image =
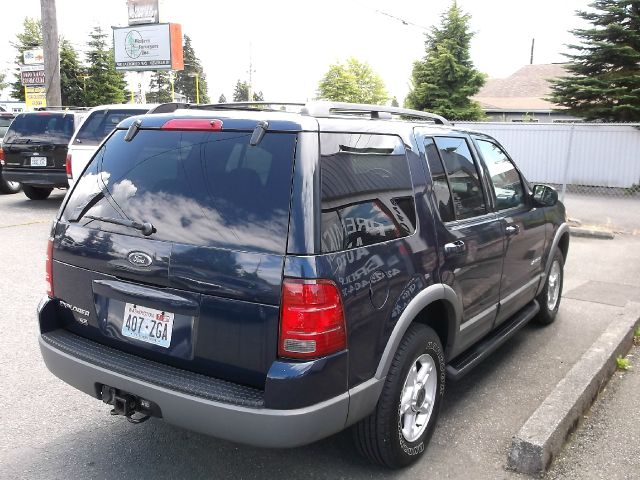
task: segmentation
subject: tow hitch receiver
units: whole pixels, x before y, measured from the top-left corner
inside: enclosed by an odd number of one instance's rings
[[[110,412],[113,415],[121,415],[126,417],[129,422],[137,424],[148,420],[154,412],[155,405],[149,401],[121,391],[103,384],[101,391],[101,398],[104,403],[114,406]],[[137,412],[143,415],[136,418],[132,417]]]

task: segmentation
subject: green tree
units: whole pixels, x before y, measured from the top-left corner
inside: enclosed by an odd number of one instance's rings
[[[399,107],[399,103],[398,102],[397,97],[394,96],[392,99],[391,104],[392,107]]]
[[[89,49],[86,55],[88,64],[85,97],[87,106],[94,106],[104,104],[112,104],[123,103],[126,97],[125,89],[127,85],[124,79],[124,74],[115,70],[115,63],[112,49],[108,48],[107,41],[107,34],[97,25],[90,34],[91,39],[88,43]]]
[[[227,101],[226,97],[223,92],[219,97],[218,102],[219,103],[227,103]]]
[[[321,99],[354,103],[375,104],[384,103],[388,98],[384,83],[381,79],[366,62],[361,62],[352,57],[347,60],[344,64],[339,62],[331,65],[319,83],[317,95]]]
[[[0,91],[3,90],[9,86],[9,83],[6,82],[6,73],[2,72],[0,74]]]
[[[175,90],[180,93],[186,96],[188,102],[195,102],[197,97],[196,92],[196,74],[198,77],[198,86],[200,101],[202,103],[210,103],[208,92],[208,87],[206,79],[201,63],[194,50],[191,39],[188,35],[184,35],[183,51],[184,65],[184,70],[177,72],[175,83]]]
[[[640,0],[597,0],[590,4],[592,12],[576,11],[577,15],[592,24],[592,28],[576,29],[571,32],[580,39],[580,44],[566,45],[572,53],[564,54],[571,61],[566,67],[570,75],[559,79],[552,80],[552,92],[550,100],[569,109],[569,113],[590,120],[631,122],[640,120]]]
[[[20,80],[20,72],[18,66],[23,64],[23,52],[37,47],[42,46],[42,29],[41,20],[27,17],[23,20],[23,31],[16,35],[16,41],[9,44],[17,50],[15,62],[16,65],[15,74],[17,80],[11,84],[11,95],[14,99],[25,101],[24,89]]]
[[[84,85],[84,80],[85,70],[80,63],[78,55],[72,44],[65,39],[61,39],[60,44],[60,71],[61,93],[62,104],[68,106],[85,106]]]
[[[435,26],[426,34],[425,47],[425,58],[414,63],[412,74],[412,88],[405,101],[405,105],[410,108],[430,111],[454,120],[477,120],[483,118],[484,114],[479,104],[469,98],[479,91],[485,81],[485,75],[475,69],[469,53],[471,39],[474,35],[469,29],[470,16],[463,13],[454,0],[450,8],[441,17],[441,26]]]
[[[153,73],[150,80],[149,91],[146,95],[146,101],[150,103],[166,103],[172,101],[171,82],[170,74],[168,71],[158,70]]]
[[[245,81],[238,80],[234,89],[233,100],[235,102],[245,102],[249,101],[249,83]],[[262,91],[256,92],[254,90],[252,97],[253,97],[252,101],[264,101],[264,96]]]

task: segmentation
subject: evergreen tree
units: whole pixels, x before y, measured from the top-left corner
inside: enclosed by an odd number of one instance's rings
[[[477,120],[482,118],[484,114],[478,103],[469,98],[477,93],[485,82],[485,75],[476,70],[470,58],[469,48],[473,34],[469,29],[470,16],[463,13],[454,0],[448,11],[441,16],[441,25],[433,27],[426,35],[425,46],[426,53],[424,60],[415,61],[412,74],[412,89],[404,102],[407,107],[419,110],[427,110],[454,120]]]
[[[399,103],[398,102],[397,97],[394,96],[392,99],[391,104],[392,107],[399,107]]]
[[[94,106],[104,104],[112,104],[123,103],[126,97],[126,83],[124,79],[124,74],[115,70],[115,63],[112,49],[109,49],[107,45],[107,35],[99,26],[95,27],[90,35],[91,39],[88,43],[89,49],[86,55],[88,64],[85,97],[87,106]]]
[[[223,92],[219,97],[218,102],[219,103],[227,103],[227,101],[226,97]]]
[[[146,95],[146,101],[150,103],[165,103],[173,101],[172,100],[170,72],[163,70],[158,70],[153,73],[150,80],[149,92]]]
[[[65,39],[61,39],[60,44],[60,71],[61,93],[62,105],[69,106],[85,106],[84,89],[84,81],[83,76],[85,73],[84,69],[80,63],[77,53],[71,44]]]
[[[200,101],[202,103],[210,103],[206,78],[200,61],[196,55],[189,35],[184,35],[183,51],[184,65],[184,70],[177,72],[175,83],[175,90],[180,93],[186,96],[188,102],[195,102],[197,97],[196,92],[196,80],[195,75],[198,74],[198,86]]]
[[[17,51],[15,63],[17,67],[23,64],[23,53],[27,50],[42,46],[43,41],[42,36],[42,26],[40,20],[26,17],[23,22],[23,32],[16,34],[16,41],[10,43]],[[20,70],[16,67],[15,74],[17,80],[11,84],[11,96],[16,99],[21,101],[25,100],[24,88],[21,83],[20,78]]]
[[[640,120],[640,0],[597,0],[590,4],[594,11],[576,11],[577,15],[592,24],[592,28],[578,29],[572,31],[582,42],[578,45],[567,45],[571,52],[564,55],[571,61],[566,68],[571,75],[563,78],[552,80],[552,93],[550,100],[569,109],[569,113],[582,117],[586,120],[617,121],[627,122]]]
[[[235,87],[233,97],[233,102],[245,102],[249,101],[249,83],[245,81],[238,80]],[[252,98],[253,97],[252,101],[264,101],[264,97],[262,91],[258,92],[253,92]]]
[[[349,58],[345,65],[339,62],[330,66],[318,85],[318,98],[329,100],[355,103],[374,104],[383,104],[388,97],[383,81],[366,62],[361,62],[354,58]]]

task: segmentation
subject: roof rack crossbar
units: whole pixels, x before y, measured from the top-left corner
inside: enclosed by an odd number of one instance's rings
[[[303,113],[309,116],[327,118],[335,114],[370,113],[372,118],[389,118],[391,115],[380,115],[383,114],[393,114],[406,117],[423,119],[432,121],[437,124],[450,125],[450,122],[443,117],[439,115],[427,112],[397,107],[339,102],[333,102],[319,101],[306,103]]]
[[[391,119],[393,115],[426,120],[443,125],[450,125],[450,121],[439,115],[427,112],[397,107],[376,105],[323,101],[316,101],[304,103],[294,102],[247,101],[243,102],[217,103],[212,104],[170,103],[162,104],[154,109],[154,113],[163,113],[173,111],[180,108],[203,110],[252,110],[275,111],[279,109],[270,107],[285,107],[290,106],[299,107],[301,114],[313,117],[326,118],[336,115],[361,114],[369,114],[372,119]]]

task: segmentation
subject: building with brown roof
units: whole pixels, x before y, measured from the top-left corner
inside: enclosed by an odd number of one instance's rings
[[[538,65],[526,65],[508,77],[499,79],[488,79],[481,91],[472,98],[479,102],[490,121],[508,121],[519,122],[523,121],[546,122],[580,120],[563,112],[564,108],[545,99],[551,92],[549,80],[553,78],[569,75],[562,64],[540,64]]]

